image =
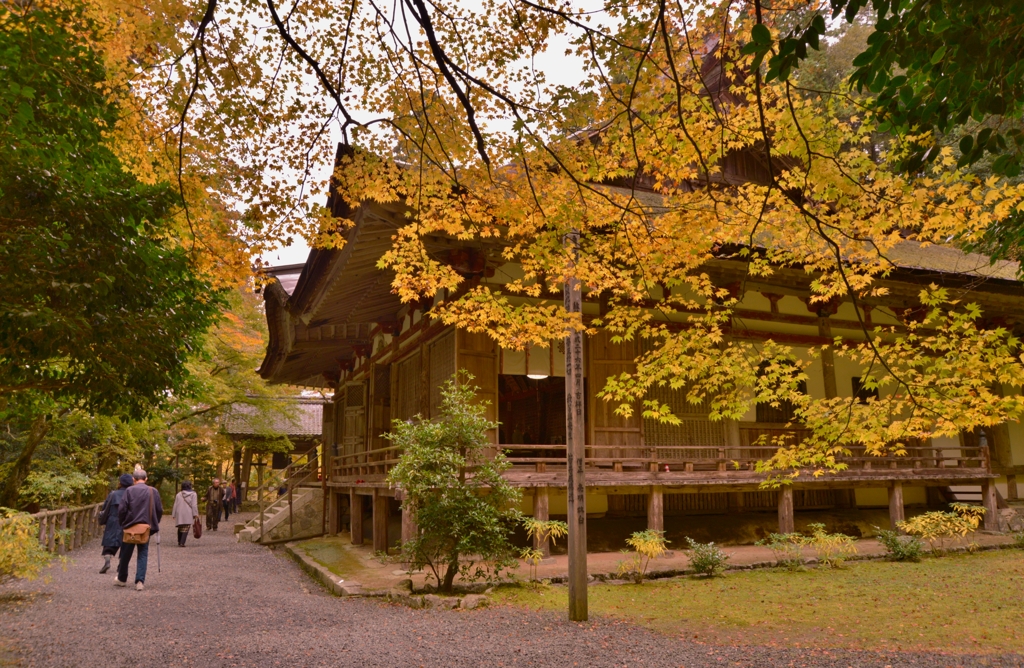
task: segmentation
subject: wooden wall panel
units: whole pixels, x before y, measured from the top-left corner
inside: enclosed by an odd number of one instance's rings
[[[604,331],[600,331],[589,339],[588,372],[588,444],[603,445],[639,446],[643,444],[643,430],[639,406],[628,419],[615,413],[616,403],[597,398],[596,394],[603,389],[608,378],[625,372],[632,373],[636,368],[635,360],[639,353],[639,347],[635,341],[628,341],[616,344],[611,341],[611,335]],[[631,453],[622,452],[624,457]]]
[[[478,399],[487,403],[487,416],[489,420],[497,422],[498,396],[498,347],[495,341],[483,333],[473,333],[457,330],[456,369],[465,370],[474,376],[472,383],[479,387]],[[497,443],[497,430],[491,430],[489,436],[492,443]]]

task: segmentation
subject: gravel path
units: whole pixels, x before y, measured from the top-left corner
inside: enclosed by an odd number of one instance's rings
[[[157,574],[155,549],[151,553],[145,592],[113,587],[113,575],[99,575],[99,543],[74,553],[66,572],[54,567],[50,583],[18,583],[0,588],[0,665],[97,667],[130,666],[598,666],[798,666],[879,667],[1014,666],[1022,664],[1021,657],[1001,659],[925,654],[882,654],[858,652],[715,646],[678,640],[623,623],[605,620],[573,625],[559,616],[501,607],[476,611],[416,611],[371,600],[335,598],[322,592],[287,558],[264,547],[235,543],[227,525],[180,550],[174,543],[173,526],[163,524],[162,573]]]

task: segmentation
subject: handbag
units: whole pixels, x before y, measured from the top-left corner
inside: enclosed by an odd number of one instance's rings
[[[133,524],[123,530],[122,542],[129,544],[147,544],[150,539],[151,525],[147,522]],[[153,518],[153,507],[154,503],[153,498],[154,489],[150,488],[149,518]]]
[[[202,532],[202,524],[198,515],[195,515],[193,523],[193,534],[196,539],[201,538]]]

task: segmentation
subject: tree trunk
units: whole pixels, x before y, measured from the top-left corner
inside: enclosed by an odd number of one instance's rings
[[[34,452],[45,436],[50,425],[45,414],[36,417],[31,424],[25,445],[20,455],[13,465],[0,493],[0,507],[16,508],[20,490],[20,486],[29,473],[32,459]]]
[[[440,585],[439,590],[442,593],[452,593],[454,580],[459,568],[459,562],[457,554],[448,564],[444,579]]]

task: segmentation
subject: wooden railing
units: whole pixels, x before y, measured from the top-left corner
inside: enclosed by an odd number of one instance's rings
[[[62,554],[82,546],[94,537],[102,533],[102,529],[97,520],[102,503],[97,503],[86,506],[45,511],[31,515],[39,524],[39,540],[41,545],[52,553]]]
[[[335,456],[332,460],[332,477],[345,477],[376,476],[385,475],[393,465],[397,464],[402,451],[397,445],[388,447],[356,453]]]
[[[591,468],[627,471],[707,472],[754,471],[757,463],[773,456],[778,446],[778,437],[795,444],[809,432],[801,429],[786,429],[775,426],[746,423],[742,429],[739,447],[695,445],[651,446],[586,445],[586,465]],[[990,469],[988,447],[938,447],[929,445],[913,444],[904,447],[906,454],[897,456],[878,456],[866,452],[864,448],[849,448],[850,454],[836,458],[851,472],[917,469]],[[334,457],[331,463],[331,478],[344,480],[381,479],[399,460],[400,450],[395,446]],[[534,444],[503,444],[498,446],[515,469],[531,468],[537,471],[564,470],[566,463],[566,445]]]
[[[261,542],[263,538],[262,527],[268,512],[279,497],[275,498],[271,493],[275,494],[283,486],[286,490],[285,499],[288,506],[290,535],[294,535],[294,491],[301,486],[315,484],[322,486],[326,483],[321,466],[321,459],[316,454],[316,447],[304,454],[296,461],[285,467],[281,476],[276,478],[273,489],[269,489],[267,483],[257,489],[257,495],[260,505],[255,520],[261,528],[260,537]],[[269,498],[271,503],[266,503]]]

